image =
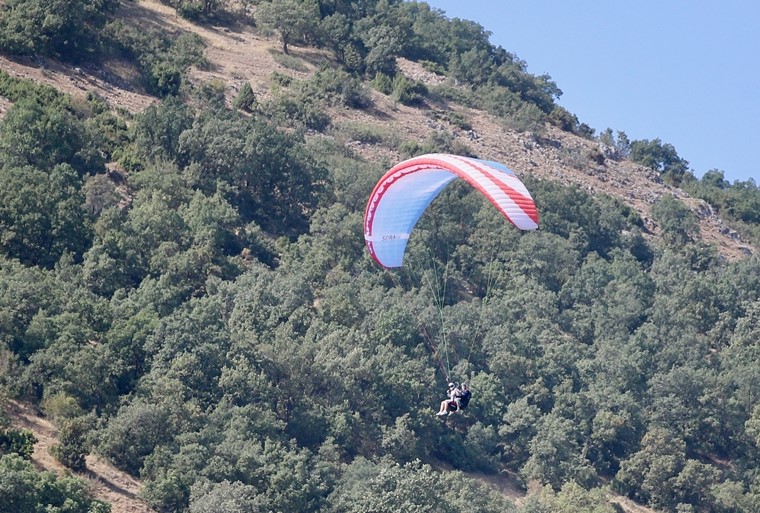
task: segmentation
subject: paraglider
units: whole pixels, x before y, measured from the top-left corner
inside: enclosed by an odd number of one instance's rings
[[[408,240],[417,222],[430,204],[449,183],[458,178],[462,179],[481,193],[508,220],[520,230],[533,230],[538,228],[538,213],[535,203],[526,187],[511,170],[501,163],[448,154],[427,154],[406,160],[394,166],[378,181],[368,200],[364,218],[364,236],[368,251],[377,264],[385,268],[401,267]],[[444,416],[465,409],[472,395],[464,383],[461,388],[449,382],[448,399],[443,401],[437,415]],[[428,342],[448,383],[450,371],[440,357],[440,353],[431,337]]]
[[[369,253],[378,264],[386,268],[402,267],[405,249],[412,230],[424,211],[437,196],[451,181],[460,178],[474,187],[482,194],[511,222],[520,230],[532,230],[538,228],[538,213],[532,197],[522,182],[507,167],[500,163],[448,154],[427,154],[403,161],[392,168],[379,180],[370,196],[365,212],[364,223],[364,236]]]

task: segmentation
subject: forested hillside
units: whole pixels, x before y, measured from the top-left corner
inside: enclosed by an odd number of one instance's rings
[[[594,131],[556,103],[562,92],[549,75],[533,76],[518,57],[489,43],[487,31],[472,21],[449,19],[423,2],[296,0],[229,1],[7,0],[0,4],[0,108],[0,402],[31,404],[58,426],[58,442],[50,451],[73,475],[42,474],[29,461],[35,437],[0,415],[0,511],[38,511],[47,505],[75,512],[106,512],[111,506],[87,492],[87,454],[97,454],[144,484],[139,496],[157,512],[230,513],[279,511],[616,512],[623,495],[658,511],[740,513],[760,511],[760,260],[753,253],[760,240],[760,194],[754,181],[728,183],[719,169],[696,178],[676,149],[658,139],[630,141],[623,131]],[[454,182],[427,210],[412,234],[403,268],[383,271],[366,253],[362,223],[366,200],[379,176],[401,159],[433,151],[498,160],[516,170],[537,202],[541,229],[520,233],[472,188]],[[435,415],[449,379],[468,383],[475,396],[466,412],[441,419]],[[508,476],[530,492],[516,504],[486,477]]]

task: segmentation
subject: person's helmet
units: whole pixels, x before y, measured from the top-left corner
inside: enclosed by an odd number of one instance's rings
[[[461,382],[460,387],[465,388],[467,387],[466,383],[462,383]]]
[[[455,386],[455,384],[454,383],[450,383],[448,384],[449,388],[454,388]]]

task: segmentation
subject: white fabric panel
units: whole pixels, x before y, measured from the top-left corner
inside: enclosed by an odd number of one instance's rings
[[[421,170],[406,175],[392,182],[388,188],[377,193],[383,195],[376,205],[373,215],[372,234],[365,234],[365,238],[372,242],[376,259],[386,267],[398,267],[402,265],[403,257],[409,235],[425,209],[447,184],[458,176],[448,171],[439,170]]]

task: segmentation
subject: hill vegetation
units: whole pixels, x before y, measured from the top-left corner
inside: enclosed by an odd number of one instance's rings
[[[0,128],[0,401],[20,400],[37,407],[59,427],[59,442],[50,451],[73,475],[39,472],[30,462],[34,435],[0,418],[0,511],[39,511],[46,506],[72,512],[105,512],[110,505],[91,497],[75,473],[87,472],[87,454],[94,451],[143,483],[142,498],[158,512],[372,511],[617,512],[616,493],[666,512],[750,513],[760,508],[760,348],[760,261],[757,256],[723,255],[699,228],[707,216],[721,214],[749,253],[760,241],[760,194],[754,181],[728,183],[719,169],[697,179],[673,147],[657,139],[630,142],[623,132],[596,132],[556,103],[562,92],[548,75],[534,77],[518,57],[489,43],[487,31],[473,22],[447,18],[423,2],[282,0],[235,2],[186,0],[165,1],[192,26],[257,34],[280,67],[266,73],[266,87],[238,75],[235,90],[216,75],[221,67],[197,32],[163,27],[133,14],[141,4],[111,0],[7,0],[0,5],[0,51],[17,62],[67,62],[79,69],[100,69],[110,87],[153,98],[148,107],[130,110],[93,92],[83,95],[0,71],[0,94],[8,103]],[[541,212],[541,230],[520,234],[472,190],[453,184],[426,211],[410,241],[404,269],[381,271],[364,251],[362,210],[376,180],[398,158],[436,151],[494,158],[480,153],[475,116],[486,116],[536,155],[549,149],[593,183],[606,183],[621,168],[672,193],[652,198],[644,215],[630,196],[606,194],[552,175],[551,164],[517,165]],[[449,378],[468,382],[475,395],[466,413],[443,421],[434,415]],[[384,105],[421,113],[423,137],[403,126],[364,123],[366,115],[382,119]],[[507,474],[533,492],[516,504],[480,477]],[[437,78],[435,83],[404,72],[402,62]]]

